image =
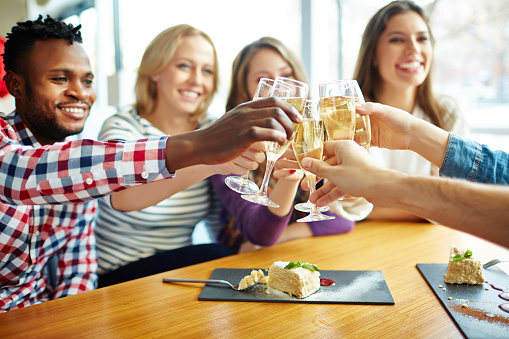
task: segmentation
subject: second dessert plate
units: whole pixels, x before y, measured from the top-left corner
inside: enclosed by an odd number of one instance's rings
[[[447,271],[447,264],[424,264],[420,263],[417,267],[435,294],[467,338],[505,338],[509,337],[509,312],[504,311],[500,306],[505,304],[509,307],[509,299],[504,299],[504,291],[509,291],[509,276],[502,270],[496,267],[492,267],[488,269],[484,269],[484,275],[487,282],[482,285],[450,284],[444,283],[444,275]],[[509,298],[509,293],[505,293],[505,298]]]

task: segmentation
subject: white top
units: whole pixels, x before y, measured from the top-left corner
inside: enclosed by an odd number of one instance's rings
[[[155,205],[139,211],[127,212],[118,211],[112,207],[110,197],[100,199],[96,229],[99,264],[98,273],[102,274],[143,258],[149,257],[161,251],[166,251],[190,245],[192,241],[191,236],[196,225],[203,220],[212,232],[218,233],[220,229],[219,216],[220,207],[219,202],[207,178],[190,187]],[[104,123],[99,136],[100,140],[133,140],[156,136],[166,135],[147,120],[141,117],[134,111],[120,112],[108,118]],[[178,180],[178,173],[176,178],[168,180]]]

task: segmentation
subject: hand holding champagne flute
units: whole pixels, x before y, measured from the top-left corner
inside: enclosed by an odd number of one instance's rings
[[[354,140],[356,125],[356,114],[355,105],[357,98],[357,92],[355,86],[357,82],[353,80],[339,80],[324,83],[319,85],[320,104],[320,108],[325,127],[329,140]],[[350,199],[354,197],[346,196],[338,200]]]
[[[323,154],[324,132],[324,128],[317,100],[308,100],[303,113],[303,121],[296,126],[295,133],[295,137],[293,141],[293,148],[298,163],[305,173],[311,189],[311,194],[316,190],[316,175],[303,169],[300,162],[306,157],[310,157],[318,160],[322,159]],[[311,204],[310,214],[303,218],[297,220],[297,222],[307,222],[334,219],[336,218],[334,217],[322,214],[320,212],[315,204]]]
[[[274,80],[266,78],[262,78],[259,83],[253,101],[265,97],[276,97],[291,104],[302,114],[306,101],[308,93],[308,85],[293,79],[279,77]],[[276,142],[271,142],[267,141],[265,144],[267,163],[266,169],[262,183],[258,192],[253,195],[241,195],[242,198],[251,202],[267,206],[278,208],[279,206],[268,198],[267,191],[269,181],[275,163],[288,148],[291,142],[288,139],[285,144],[281,145]]]

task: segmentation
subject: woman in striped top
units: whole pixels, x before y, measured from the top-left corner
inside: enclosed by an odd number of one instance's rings
[[[231,251],[225,245],[215,244],[191,245],[191,235],[196,225],[203,220],[216,233],[219,227],[218,219],[219,205],[207,177],[216,174],[243,174],[248,169],[254,169],[264,158],[263,153],[251,150],[228,164],[212,166],[199,165],[178,170],[175,178],[129,189],[100,200],[96,231],[99,262],[99,287],[105,286],[229,255]],[[180,134],[194,130],[211,122],[206,113],[217,87],[218,80],[216,50],[210,38],[204,33],[188,25],[178,25],[161,32],[148,46],[142,58],[135,87],[136,103],[128,110],[117,113],[105,121],[99,136],[101,140],[131,140]]]

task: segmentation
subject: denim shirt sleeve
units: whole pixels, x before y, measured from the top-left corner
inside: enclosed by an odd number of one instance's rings
[[[502,151],[492,151],[488,146],[480,144],[471,140],[463,138],[453,133],[449,133],[449,138],[445,156],[440,171],[440,175],[455,178],[459,178],[482,183],[509,184],[509,154]]]

